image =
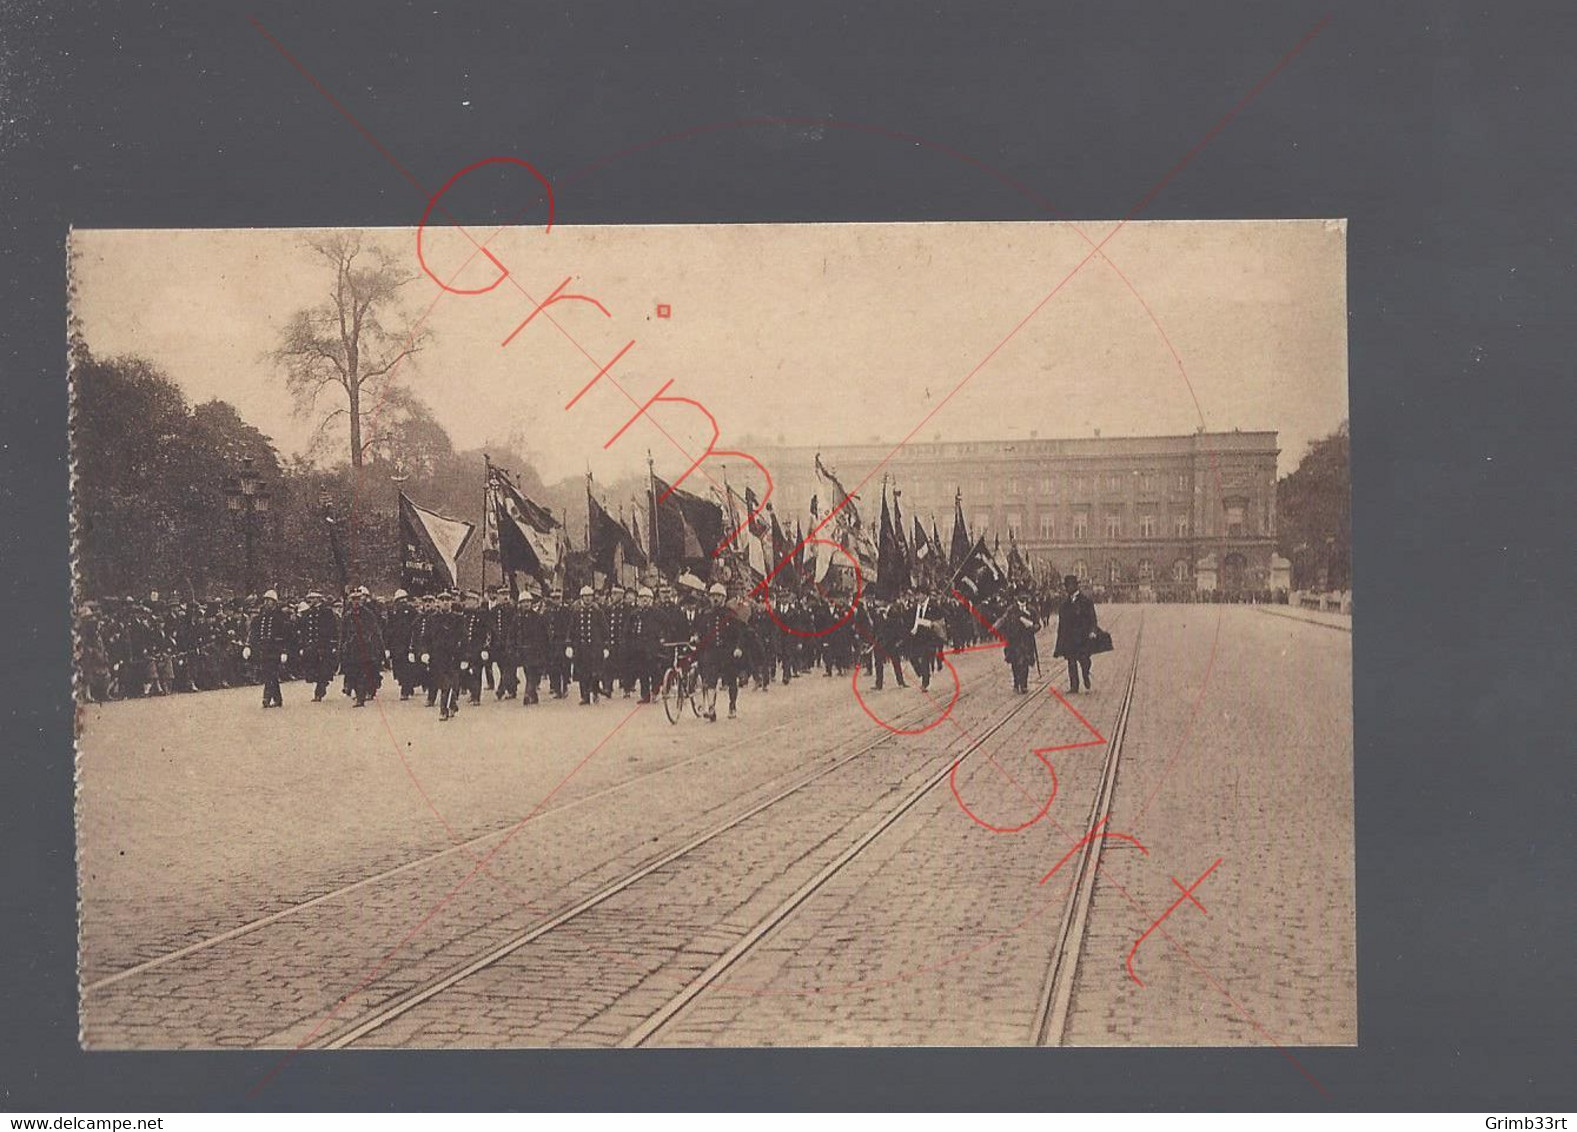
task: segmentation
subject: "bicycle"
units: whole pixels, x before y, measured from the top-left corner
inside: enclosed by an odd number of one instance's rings
[[[672,650],[673,659],[661,682],[660,697],[669,723],[676,725],[683,713],[684,705],[688,704],[694,716],[700,718],[709,708],[706,691],[701,688],[698,666],[689,641],[677,642],[660,642],[664,647]],[[715,688],[711,693],[715,700]]]

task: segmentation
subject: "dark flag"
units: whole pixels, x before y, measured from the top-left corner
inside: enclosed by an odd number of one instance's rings
[[[877,596],[885,600],[894,600],[909,585],[908,564],[900,543],[895,535],[893,522],[889,511],[887,496],[884,490],[879,527],[877,575],[874,589]]]
[[[910,545],[912,550],[915,580],[920,585],[928,589],[934,576],[935,556],[933,548],[925,531],[917,516],[912,519],[913,533]]]
[[[654,474],[652,478],[655,508],[654,525],[658,550],[657,565],[670,578],[690,569],[704,577],[709,576],[713,552],[725,536],[722,513],[716,504],[671,486]]]
[[[931,536],[931,545],[933,553],[933,564],[934,570],[933,579],[939,579],[945,572],[946,563],[943,558],[943,544],[936,524],[936,520],[933,513]]]
[[[968,553],[953,576],[952,586],[971,603],[978,606],[987,601],[1003,588],[1006,581],[986,545],[982,537]]]
[[[458,582],[457,561],[469,542],[475,528],[471,523],[446,517],[416,505],[402,491],[399,495],[399,523],[402,547],[401,575],[403,588],[414,595],[437,592],[456,586]]]
[[[1010,550],[1008,560],[1008,579],[1011,584],[1020,585],[1032,580],[1029,569],[1017,546],[1015,538],[1010,531]]]
[[[638,544],[627,529],[617,520],[593,497],[588,483],[587,499],[588,507],[588,555],[594,569],[612,578],[620,578],[619,566],[622,562],[638,566],[644,564],[645,558]]]
[[[630,537],[634,546],[634,552],[626,555],[628,561],[637,566],[643,568],[648,565],[648,556],[638,523],[638,509],[634,506],[633,501],[628,526]]]
[[[897,544],[902,564],[904,583],[906,588],[911,582],[913,571],[913,560],[900,505],[901,490],[895,488],[892,493],[893,509],[893,523],[894,537]]]
[[[972,544],[963,514],[961,491],[955,493],[955,519],[949,554],[949,567],[956,572],[972,549]]]
[[[767,511],[770,516],[771,542],[773,560],[771,564],[771,569],[776,570],[782,565],[785,573],[791,569],[792,564],[785,564],[785,559],[792,547],[782,529],[774,508],[768,502]]]
[[[490,466],[487,495],[493,521],[489,539],[496,537],[499,560],[505,577],[513,580],[515,573],[527,573],[548,585],[561,564],[565,538],[561,523],[547,510],[529,499],[512,484],[503,469]]]

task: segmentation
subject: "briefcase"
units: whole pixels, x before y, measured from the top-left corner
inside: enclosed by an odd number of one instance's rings
[[[1113,651],[1114,645],[1110,633],[1103,629],[1097,628],[1092,632],[1089,644],[1089,654],[1093,655]]]

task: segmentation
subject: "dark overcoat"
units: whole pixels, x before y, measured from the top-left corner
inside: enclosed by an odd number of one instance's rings
[[[1054,657],[1087,657],[1091,655],[1090,648],[1091,638],[1098,626],[1095,605],[1081,590],[1063,600],[1059,610],[1057,635]]]

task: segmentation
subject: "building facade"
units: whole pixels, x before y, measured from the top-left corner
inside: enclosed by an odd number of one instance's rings
[[[862,520],[879,519],[882,475],[897,495],[908,529],[916,517],[930,533],[933,519],[945,543],[952,535],[955,492],[959,494],[971,534],[999,540],[1004,556],[1013,544],[1038,570],[1077,574],[1096,586],[1150,592],[1274,590],[1286,587],[1285,561],[1275,556],[1277,433],[1236,431],[1175,436],[1007,440],[990,442],[910,442],[883,464],[893,445],[765,446],[752,449],[773,475],[775,505],[780,514],[805,515],[813,494],[820,494],[822,513],[832,501],[813,470],[815,454],[858,498]]]

